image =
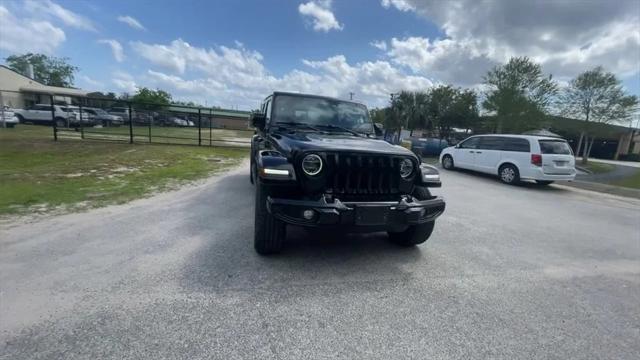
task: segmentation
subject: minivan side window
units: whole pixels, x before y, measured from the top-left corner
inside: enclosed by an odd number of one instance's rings
[[[473,149],[477,148],[479,140],[479,137],[473,137],[466,140],[459,144],[459,148],[472,149]]]
[[[502,137],[494,136],[484,136],[480,138],[479,144],[477,148],[479,149],[492,150],[502,150],[504,142]]]
[[[502,151],[524,152],[530,152],[530,145],[529,140],[522,138],[513,138],[505,137],[503,141],[503,146]]]

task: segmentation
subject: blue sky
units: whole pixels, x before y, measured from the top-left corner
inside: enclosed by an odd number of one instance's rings
[[[600,64],[617,74],[631,93],[640,94],[640,1],[623,0],[612,6],[606,1],[564,1],[537,3],[523,0],[482,2],[467,0],[436,1],[420,0],[317,0],[167,1],[0,0],[0,57],[31,51],[69,58],[80,69],[75,86],[90,90],[133,92],[138,85],[169,90],[175,98],[228,107],[252,108],[272,90],[302,91],[344,97],[354,91],[356,98],[372,106],[384,106],[390,93],[402,90],[423,90],[435,84],[448,83],[482,90],[481,77],[491,67],[504,62],[511,56],[529,56],[543,65],[545,69],[563,84],[581,71]]]

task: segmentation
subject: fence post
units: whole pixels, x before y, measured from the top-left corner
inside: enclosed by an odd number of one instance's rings
[[[198,146],[201,146],[201,110],[202,109],[198,108]]]
[[[6,125],[6,121],[4,111],[4,101],[2,95],[2,91],[0,91],[0,116],[2,119],[2,127],[4,128],[8,127]]]
[[[82,118],[83,111],[82,113],[82,105],[83,104],[79,103],[79,107],[80,125],[81,135],[81,139],[82,139],[86,138],[84,136],[83,116]],[[88,119],[88,116],[87,117]]]
[[[212,110],[210,107],[209,112],[209,146],[212,146]]]
[[[57,126],[55,118],[54,99],[53,95],[51,93],[50,96],[50,104],[51,114],[53,129],[54,141],[57,141]]]
[[[129,120],[130,144],[133,144],[134,139],[133,138],[133,130],[132,113],[132,109],[131,104],[132,103],[128,102],[128,107],[129,113],[128,111]]]
[[[148,140],[150,144],[152,141],[151,128],[152,124],[151,124],[153,120],[153,111],[151,111],[149,116],[148,125]]]

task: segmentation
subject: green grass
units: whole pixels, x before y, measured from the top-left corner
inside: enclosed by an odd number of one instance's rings
[[[614,170],[615,166],[610,164],[602,163],[594,161],[591,161],[587,163],[589,164],[584,165],[580,162],[579,161],[577,165],[582,168],[585,168],[589,170],[593,173],[595,174],[599,174],[609,172]]]
[[[154,192],[168,190],[238,164],[247,154],[247,150],[234,148],[150,145],[64,139],[57,142],[52,141],[52,131],[49,127],[21,125],[13,129],[0,129],[0,207],[0,215],[30,213],[35,211],[66,210],[70,211],[125,202],[149,195]]]
[[[621,180],[611,182],[612,185],[616,185],[618,186],[632,188],[636,189],[640,189],[640,170],[637,170],[634,174]]]

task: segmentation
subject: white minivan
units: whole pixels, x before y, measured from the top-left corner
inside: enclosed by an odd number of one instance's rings
[[[541,185],[547,185],[557,180],[572,181],[576,176],[575,159],[568,143],[563,139],[557,138],[526,135],[481,135],[469,137],[455,146],[446,148],[441,152],[440,159],[442,166],[446,169],[460,168],[498,175],[504,183],[512,184],[524,180],[534,180]]]

